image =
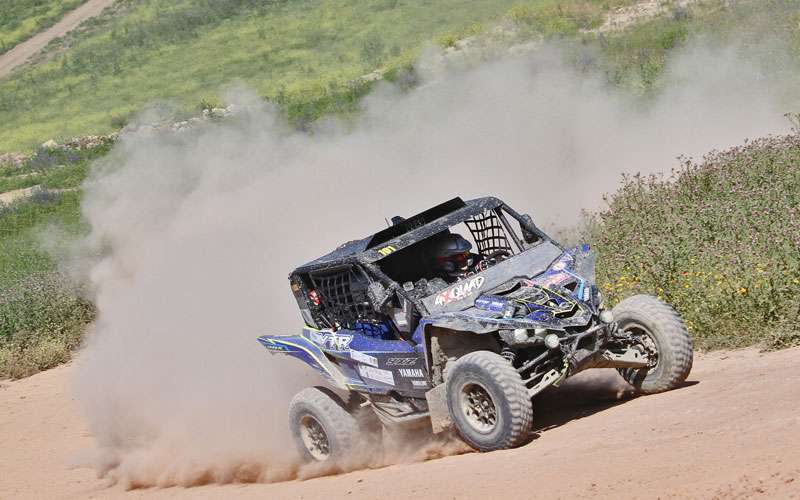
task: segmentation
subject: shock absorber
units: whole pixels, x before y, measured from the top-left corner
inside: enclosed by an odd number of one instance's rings
[[[515,360],[516,354],[516,352],[509,347],[505,345],[501,351],[500,355],[508,361],[513,366]]]

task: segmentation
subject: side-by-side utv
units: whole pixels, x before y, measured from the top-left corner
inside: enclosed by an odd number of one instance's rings
[[[393,217],[391,226],[364,239],[348,242],[330,253],[295,269],[288,278],[306,327],[299,336],[261,336],[259,340],[269,351],[294,356],[320,372],[330,385],[308,388],[297,394],[290,406],[290,426],[302,455],[308,460],[325,461],[346,457],[364,432],[374,432],[375,425],[365,426],[359,417],[366,411],[386,428],[422,426],[436,432],[454,429],[467,444],[482,452],[518,446],[530,439],[535,395],[583,369],[613,367],[642,395],[677,388],[690,373],[693,358],[692,343],[680,316],[669,305],[649,295],[631,296],[608,310],[594,281],[595,260],[587,245],[567,250],[542,232],[527,214],[523,216],[495,197],[465,201],[455,198],[409,218]]]

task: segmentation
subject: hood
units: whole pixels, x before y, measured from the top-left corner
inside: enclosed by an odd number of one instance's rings
[[[496,314],[507,320],[528,320],[544,326],[562,328],[570,326],[581,326],[589,323],[599,304],[599,296],[595,283],[594,271],[595,257],[589,250],[588,245],[584,245],[563,253],[543,272],[531,278],[515,278],[478,297],[474,304],[477,309]]]
[[[423,303],[430,314],[463,311],[474,306],[476,298],[487,292],[491,293],[500,288],[516,277],[532,277],[541,275],[550,269],[564,254],[561,248],[548,241],[544,241],[538,245],[503,261],[483,271],[461,280],[434,294],[422,299]]]

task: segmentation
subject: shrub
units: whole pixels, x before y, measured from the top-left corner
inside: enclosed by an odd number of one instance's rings
[[[94,306],[64,276],[57,273],[45,273],[30,276],[11,287],[0,291],[0,378],[20,378],[69,360],[73,349],[79,345],[83,330],[94,317]]]
[[[124,128],[129,123],[131,116],[130,114],[112,114],[110,121],[111,128],[114,130],[119,130]]]
[[[673,304],[683,316],[698,345],[707,348],[735,347],[760,343],[772,348],[800,344],[800,138],[800,134],[762,139],[722,152],[711,153],[699,164],[687,160],[669,178],[637,175],[624,178],[622,187],[609,200],[609,208],[598,214],[589,232],[600,257],[598,284],[612,304],[631,294],[652,293]]]
[[[455,46],[459,39],[457,34],[453,33],[447,33],[442,35],[437,38],[437,43],[443,48],[450,48]]]
[[[224,107],[222,103],[219,99],[212,97],[202,97],[199,106],[199,111],[206,111],[210,112],[215,108],[219,108]]]

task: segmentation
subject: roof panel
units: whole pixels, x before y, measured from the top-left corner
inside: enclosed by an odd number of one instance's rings
[[[488,209],[494,208],[502,204],[502,200],[492,197],[488,197],[465,201],[457,197],[418,214],[395,226],[390,227],[364,239],[351,241],[342,245],[332,252],[298,267],[292,273],[300,273],[318,270],[354,261],[375,262],[399,250],[446,229]],[[393,229],[410,221],[412,221],[399,229]]]

